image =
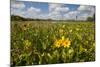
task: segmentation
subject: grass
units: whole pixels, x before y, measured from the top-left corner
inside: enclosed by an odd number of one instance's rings
[[[95,23],[93,22],[58,22],[60,23],[49,21],[12,21],[11,24],[11,65],[14,66],[34,65],[43,64],[48,64],[65,63],[82,62],[96,61],[95,60]]]

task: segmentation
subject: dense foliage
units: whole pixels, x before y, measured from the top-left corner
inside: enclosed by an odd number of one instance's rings
[[[11,65],[13,66],[17,66],[22,65],[20,66],[26,65],[30,65],[45,64],[49,64],[64,63],[81,62],[95,61],[95,26],[94,22],[56,22],[58,23],[51,21],[53,22],[47,21],[22,21],[24,22],[18,21],[12,21],[11,24]]]

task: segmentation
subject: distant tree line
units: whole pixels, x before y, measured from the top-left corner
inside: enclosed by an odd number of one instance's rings
[[[77,16],[75,20],[58,20],[46,19],[38,19],[26,18],[19,16],[15,15],[11,15],[11,21],[75,21],[79,21],[79,20],[77,20]],[[87,17],[87,20],[85,21],[93,21],[94,23],[95,19],[95,14],[91,17]],[[81,19],[80,22],[81,21],[82,21]]]
[[[92,17],[89,17],[88,16],[87,21],[94,21],[95,23],[95,15],[94,13]]]
[[[11,21],[38,21],[43,20],[44,21],[48,20],[51,21],[51,19],[38,19],[26,18],[19,16],[15,15],[11,15]]]

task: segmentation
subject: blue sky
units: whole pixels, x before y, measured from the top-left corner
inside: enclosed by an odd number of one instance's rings
[[[26,8],[28,8],[32,6],[36,8],[39,8],[43,10],[44,11],[48,11],[48,7],[49,9],[48,5],[49,6],[48,4],[50,3],[46,3],[40,2],[41,3],[37,2],[29,2],[25,1],[23,2],[26,6]],[[79,6],[80,5],[68,4],[64,4],[65,6],[70,8],[70,10],[76,10]]]
[[[41,9],[42,11],[42,12],[46,13],[44,12],[48,13],[48,3],[44,3],[34,2],[25,2],[27,1],[23,2],[26,6],[25,9],[27,9],[31,7],[33,7]]]
[[[78,20],[87,20],[85,19],[89,16],[93,16],[94,12],[95,14],[95,10],[94,6],[86,5],[82,5],[68,4],[53,3],[39,2],[34,2],[30,1],[32,2],[26,1],[11,1],[11,14],[13,15],[17,15],[22,16],[28,18],[32,18],[45,19],[49,19],[64,20],[75,19],[76,17],[77,16],[78,16]]]

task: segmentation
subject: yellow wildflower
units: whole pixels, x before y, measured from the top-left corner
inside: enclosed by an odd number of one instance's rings
[[[28,40],[24,40],[23,44],[25,45],[25,48],[27,48],[31,46],[31,42]]]
[[[55,42],[55,47],[59,47],[58,48],[60,47],[60,43],[57,39]]]
[[[63,37],[62,35],[61,39],[56,40],[54,44],[56,45],[54,46],[59,48],[60,47],[64,47],[65,48],[70,46],[71,45],[71,41],[69,39],[65,39],[64,35]]]
[[[58,40],[60,44],[61,44],[63,40],[61,39]]]
[[[65,28],[65,25],[61,26],[64,28]]]
[[[72,31],[73,30],[69,30],[70,34]]]
[[[63,41],[65,38],[64,36],[61,37]]]
[[[64,47],[65,48],[70,46],[71,44],[71,42],[67,39],[65,40],[64,40],[62,44]]]
[[[79,28],[76,28],[77,31],[79,31]]]
[[[64,31],[65,30],[61,29],[60,28],[59,33],[63,33]]]

